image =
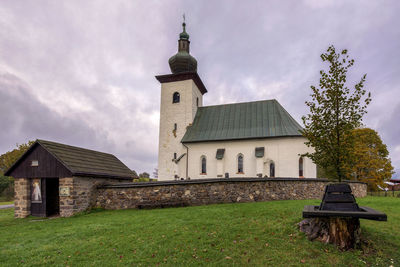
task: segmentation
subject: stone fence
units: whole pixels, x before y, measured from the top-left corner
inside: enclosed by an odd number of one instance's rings
[[[223,203],[250,202],[260,201],[281,200],[322,199],[325,187],[330,181],[326,179],[275,178],[226,178],[224,179],[202,179],[179,181],[147,182],[145,183],[131,183],[99,186],[97,190],[97,197],[94,206],[108,209],[150,208],[201,205]],[[351,187],[355,197],[365,197],[367,194],[367,184],[359,182],[347,181]]]

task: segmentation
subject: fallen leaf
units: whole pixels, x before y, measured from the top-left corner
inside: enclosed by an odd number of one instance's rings
[[[266,243],[265,246],[268,247],[269,245],[270,244]]]
[[[301,263],[305,263],[306,262],[305,259],[301,259],[300,261]]]
[[[225,259],[231,259],[231,257],[227,256],[226,255]]]

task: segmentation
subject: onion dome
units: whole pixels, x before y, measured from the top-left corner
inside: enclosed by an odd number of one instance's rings
[[[190,43],[189,38],[189,34],[185,31],[186,24],[184,21],[182,25],[183,27],[183,32],[179,34],[178,49],[178,53],[173,56],[169,59],[169,63],[171,71],[174,75],[176,73],[189,72],[197,72],[197,60],[189,54],[189,47]]]

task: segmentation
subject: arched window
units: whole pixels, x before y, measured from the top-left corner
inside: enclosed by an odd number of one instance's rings
[[[243,163],[243,155],[241,154],[239,154],[237,159],[238,167],[238,173],[242,173],[244,172]]]
[[[179,92],[175,92],[173,95],[173,103],[179,103],[180,101],[180,96]]]
[[[274,162],[271,162],[270,165],[270,177],[273,178],[275,177],[275,166]]]
[[[207,157],[203,156],[201,158],[201,174],[205,174],[207,173],[206,158]]]
[[[299,177],[304,177],[304,173],[303,169],[304,171],[303,161],[303,157],[300,157],[299,160]]]

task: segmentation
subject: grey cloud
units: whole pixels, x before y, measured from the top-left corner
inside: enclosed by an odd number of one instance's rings
[[[43,135],[59,141],[115,153],[134,170],[151,172],[157,164],[158,122],[160,87],[153,75],[169,73],[168,58],[176,52],[182,13],[186,12],[187,26],[191,42],[191,53],[197,58],[199,73],[209,91],[204,100],[207,105],[275,98],[298,120],[307,110],[303,102],[309,98],[310,85],[318,83],[320,69],[324,67],[319,56],[332,43],[339,49],[346,48],[357,61],[349,76],[351,84],[368,72],[367,87],[373,93],[373,101],[365,118],[366,125],[377,129],[389,146],[396,168],[400,167],[400,155],[394,150],[400,143],[395,137],[397,129],[384,122],[388,114],[396,114],[395,107],[400,104],[399,71],[400,51],[397,46],[400,40],[400,20],[396,12],[400,6],[397,1],[254,1],[250,3],[239,1],[70,1],[66,2],[44,1],[4,1],[0,7],[0,71],[15,75],[19,85],[4,81],[10,77],[2,76],[1,100],[20,109],[11,116],[2,116],[0,121],[13,135],[1,134],[0,152],[10,150],[14,143]],[[36,121],[41,127],[34,125],[24,117],[30,113],[36,114]],[[76,130],[62,126],[59,119]],[[392,115],[391,121],[399,121]],[[51,125],[61,125],[56,129]]]

